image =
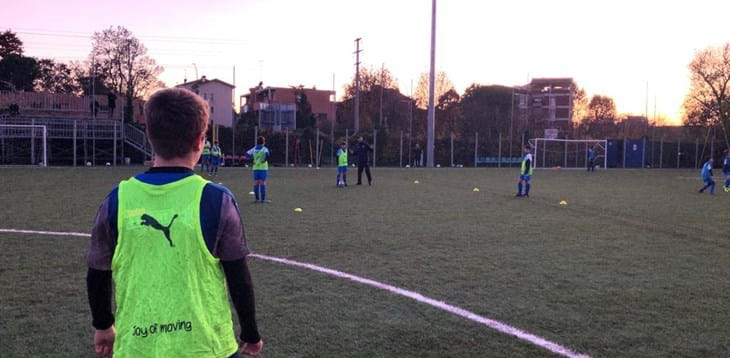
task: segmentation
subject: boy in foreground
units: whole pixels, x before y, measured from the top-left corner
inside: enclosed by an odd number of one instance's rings
[[[270,154],[269,150],[265,145],[265,138],[261,136],[257,138],[257,145],[247,152],[245,157],[253,160],[253,168],[254,190],[256,203],[268,203],[266,196],[266,181],[268,177],[268,167],[269,169],[268,161]]]
[[[710,188],[710,194],[714,196],[715,184],[713,178],[712,167],[715,159],[711,158],[706,162],[704,163],[702,168],[701,175],[703,181],[706,185],[698,191],[703,194],[706,189]]]
[[[337,184],[338,187],[347,187],[347,178],[348,156],[348,151],[345,142],[341,142],[341,148],[337,151],[336,155],[338,159]]]
[[[248,250],[237,205],[232,194],[224,187],[210,183],[194,173],[194,167],[202,153],[209,116],[207,103],[191,92],[183,89],[165,89],[154,94],[145,105],[148,137],[156,154],[152,169],[122,182],[107,197],[97,213],[88,253],[87,291],[95,330],[94,345],[96,353],[103,357],[127,358],[182,357],[225,358],[259,354],[264,344],[257,330],[253,287],[246,261]],[[237,342],[233,328],[228,292],[235,307],[241,326],[241,344]],[[112,308],[112,282],[114,286],[116,312]]]
[[[525,154],[522,161],[521,165],[520,176],[518,184],[518,192],[515,197],[529,197],[530,185],[531,177],[533,173],[533,158],[531,150],[531,146],[529,144],[525,146],[524,151]],[[523,186],[524,188],[524,194],[523,191]]]

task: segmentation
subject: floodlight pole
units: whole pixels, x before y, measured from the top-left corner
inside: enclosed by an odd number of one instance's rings
[[[431,35],[430,69],[429,88],[429,102],[427,124],[427,166],[432,168],[434,165],[434,157],[435,115],[435,102],[434,104],[435,90],[435,56],[436,34],[436,0],[432,0],[432,12]]]

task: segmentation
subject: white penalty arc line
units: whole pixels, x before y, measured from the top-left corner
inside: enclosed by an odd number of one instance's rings
[[[276,257],[252,253],[250,256],[262,260],[318,272],[331,276],[347,280],[379,289],[423,303],[446,312],[480,324],[504,334],[512,336],[559,355],[570,358],[590,358],[590,356],[576,352],[559,344],[550,341],[544,338],[530,333],[502,322],[484,317],[462,308],[423,295],[417,292],[404,289],[359,276],[312,264]],[[39,234],[37,235],[84,237],[92,236],[86,233],[45,231],[10,229],[0,229],[0,233]]]

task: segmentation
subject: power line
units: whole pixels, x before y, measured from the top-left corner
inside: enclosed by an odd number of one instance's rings
[[[172,36],[150,35],[134,35],[142,39],[157,42],[178,42],[201,43],[208,43],[234,45],[246,44],[245,42],[238,39],[228,38],[212,38],[194,37]],[[12,27],[10,30],[18,34],[33,36],[58,37],[77,38],[91,39],[95,33],[63,31],[51,30],[29,29],[17,28],[13,31]],[[6,27],[0,26],[1,29]]]

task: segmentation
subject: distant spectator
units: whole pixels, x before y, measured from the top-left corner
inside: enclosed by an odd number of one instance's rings
[[[416,143],[414,152],[414,156],[413,161],[414,159],[413,166],[417,167],[421,166],[422,160],[422,153],[423,153],[422,149],[418,143]]]
[[[97,114],[98,116],[99,105],[98,101],[92,98],[94,100],[90,102],[90,111],[93,117],[96,118]]]
[[[108,109],[109,119],[113,119],[113,114],[115,110],[117,97],[114,93],[110,92],[109,92],[107,96],[108,104]]]

